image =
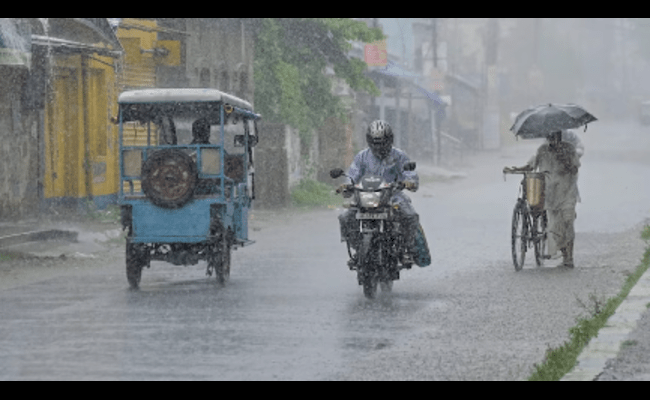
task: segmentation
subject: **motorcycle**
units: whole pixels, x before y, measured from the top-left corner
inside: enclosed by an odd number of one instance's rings
[[[391,292],[394,281],[399,279],[401,269],[411,269],[411,264],[401,265],[402,256],[405,251],[405,245],[396,212],[398,206],[391,202],[393,195],[405,188],[404,182],[386,182],[381,176],[371,175],[364,175],[359,182],[355,182],[340,168],[330,170],[330,177],[334,179],[345,176],[351,179],[352,183],[347,185],[343,190],[337,190],[337,194],[341,194],[346,198],[351,198],[350,203],[343,205],[356,212],[356,219],[359,223],[358,229],[355,233],[358,245],[355,255],[352,252],[353,248],[349,241],[346,241],[349,257],[357,262],[350,265],[350,269],[357,271],[358,282],[363,288],[364,295],[368,298],[375,298],[378,285],[383,292]],[[404,171],[414,171],[416,162],[407,162],[404,167]]]

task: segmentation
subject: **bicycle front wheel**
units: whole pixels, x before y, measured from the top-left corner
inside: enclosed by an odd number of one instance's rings
[[[528,214],[524,204],[522,202],[518,202],[514,209],[513,214],[512,221],[511,244],[513,263],[516,271],[522,270],[525,259],[527,247],[528,223]]]

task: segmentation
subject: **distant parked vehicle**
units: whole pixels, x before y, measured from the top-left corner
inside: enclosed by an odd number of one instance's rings
[[[123,228],[128,230],[126,248],[126,275],[131,288],[139,288],[142,269],[150,266],[150,260],[162,260],[178,265],[195,265],[200,260],[207,260],[207,275],[215,274],[219,282],[226,283],[230,274],[230,254],[232,249],[254,243],[248,239],[248,212],[254,198],[253,149],[258,140],[257,123],[261,115],[255,114],[247,101],[214,89],[148,89],[123,92],[119,97],[120,165],[120,181],[119,196]]]

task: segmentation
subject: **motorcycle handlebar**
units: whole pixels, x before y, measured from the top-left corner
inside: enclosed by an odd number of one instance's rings
[[[344,184],[337,188],[335,192],[337,194],[339,194],[353,191],[354,187],[354,184]],[[402,181],[398,182],[394,182],[389,184],[391,188],[400,191],[405,189],[406,185],[405,181]],[[414,191],[411,189],[407,189],[412,191]]]

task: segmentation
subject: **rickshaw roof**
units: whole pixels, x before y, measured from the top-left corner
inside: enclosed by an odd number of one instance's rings
[[[237,97],[216,89],[194,88],[157,88],[153,89],[143,89],[126,91],[120,94],[118,98],[118,103],[122,104],[145,103],[179,103],[192,102],[222,102],[233,106],[252,111],[252,107],[250,103]]]

